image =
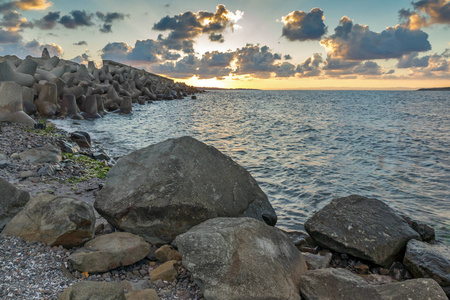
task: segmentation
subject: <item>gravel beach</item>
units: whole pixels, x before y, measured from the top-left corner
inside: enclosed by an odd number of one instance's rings
[[[58,299],[59,295],[69,286],[79,281],[84,280],[119,282],[126,291],[149,288],[155,289],[161,299],[204,299],[201,290],[194,283],[191,275],[180,263],[178,269],[178,277],[172,282],[165,282],[160,280],[152,283],[149,276],[149,272],[161,264],[155,260],[154,253],[157,247],[152,244],[152,250],[146,258],[130,266],[118,268],[105,273],[95,274],[82,274],[72,269],[67,263],[68,257],[78,248],[68,249],[61,247],[49,247],[42,243],[26,241],[20,238],[6,236],[0,233],[0,299]],[[93,204],[97,193],[104,186],[104,179],[91,178],[81,182],[73,182],[72,178],[79,178],[84,176],[86,172],[83,165],[76,161],[65,159],[58,164],[53,163],[35,164],[10,157],[15,153],[42,146],[48,143],[59,146],[64,141],[69,141],[69,133],[55,128],[49,135],[42,131],[29,129],[21,125],[6,123],[2,123],[0,135],[0,176],[18,188],[29,192],[32,197],[41,193],[47,193],[55,195],[67,195]],[[50,175],[39,175],[39,170],[50,166],[56,171]],[[105,220],[98,215],[96,224],[106,224]],[[93,149],[84,150],[87,154],[99,149],[99,145]]]

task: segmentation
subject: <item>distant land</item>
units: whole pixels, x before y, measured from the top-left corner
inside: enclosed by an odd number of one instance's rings
[[[259,89],[243,88],[226,88],[210,87],[196,87],[201,90],[203,89],[204,90],[259,90]]]
[[[440,88],[422,88],[417,91],[450,91],[450,87],[444,87]]]

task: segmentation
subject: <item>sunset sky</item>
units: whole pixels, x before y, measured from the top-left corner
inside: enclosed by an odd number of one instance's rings
[[[0,0],[1,23],[0,36],[0,55],[13,54],[23,58],[28,55],[39,56],[45,44],[51,54],[82,63],[92,60],[100,64],[103,59],[115,60],[197,86],[272,89],[387,89],[450,86],[450,0],[380,0],[376,1],[362,0],[309,0],[283,1],[261,0],[237,1],[209,1],[95,0],[68,1],[64,0]]]

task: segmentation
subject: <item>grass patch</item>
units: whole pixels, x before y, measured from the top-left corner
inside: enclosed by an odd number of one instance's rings
[[[59,133],[58,132],[56,126],[52,123],[48,122],[47,123],[45,119],[39,121],[38,124],[46,124],[46,128],[44,129],[40,129],[30,128],[24,129],[28,132],[43,136],[48,136],[63,137],[65,136]]]
[[[74,177],[68,179],[69,183],[76,184],[85,181],[89,179],[94,178],[105,179],[106,175],[111,168],[103,162],[97,161],[91,158],[84,155],[75,154],[67,153],[63,153],[63,159],[71,161],[77,163],[83,167],[84,176]]]

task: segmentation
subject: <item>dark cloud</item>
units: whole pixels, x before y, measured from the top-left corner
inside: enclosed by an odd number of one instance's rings
[[[182,49],[186,53],[194,53],[193,48],[188,47],[189,45],[193,45],[193,40],[201,34],[209,34],[210,41],[224,42],[224,38],[222,34],[227,27],[232,29],[236,22],[242,17],[242,13],[238,11],[235,14],[227,10],[224,5],[218,5],[215,13],[200,11],[196,13],[188,11],[182,14],[171,17],[169,16],[164,17],[158,22],[154,24],[153,29],[159,31],[170,31],[167,37],[163,38],[160,34],[159,40],[166,40],[165,44],[169,49],[176,50]]]
[[[319,53],[315,53],[312,57],[307,58],[304,62],[298,65],[295,71],[302,77],[308,77],[319,76],[321,73],[321,64],[323,63],[323,59],[321,55]]]
[[[275,71],[276,76],[279,77],[290,77],[295,75],[296,73],[296,66],[288,62],[283,62],[282,64],[278,66],[278,67]]]
[[[102,59],[107,60],[112,60],[120,62],[125,62],[128,60],[128,56],[129,54],[133,48],[127,44],[123,42],[112,42],[114,43],[109,43],[101,50],[102,54],[101,55]]]
[[[73,43],[73,45],[82,46],[82,45],[86,45],[87,47],[88,43],[85,41],[80,41],[76,43]]]
[[[0,29],[0,44],[11,44],[20,42],[22,39],[22,37],[20,33],[16,31],[6,31],[2,29]],[[7,53],[10,54],[12,53]]]
[[[267,46],[259,47],[261,46],[249,44],[244,47],[236,50],[236,59],[237,69],[232,73],[239,75],[248,74],[258,78],[269,78],[272,72],[274,72],[277,70],[277,66],[275,65],[276,57],[270,50]]]
[[[34,22],[37,27],[44,30],[50,30],[54,28],[56,26],[57,22],[60,18],[60,13],[59,11],[57,12],[50,12],[41,19],[39,20],[35,20],[35,22]]]
[[[211,52],[207,52],[202,56],[201,61],[202,64],[205,68],[205,66],[210,67],[217,67],[228,68],[233,60],[234,60],[235,54],[232,52],[225,52],[213,51]]]
[[[282,30],[282,36],[286,37],[289,41],[295,41],[320,40],[322,36],[326,33],[327,29],[323,21],[324,19],[324,15],[322,10],[318,8],[314,8],[308,13],[301,11],[294,11],[283,17],[282,19],[285,24]]]
[[[52,6],[52,3],[46,0],[20,0],[18,1],[11,1],[6,3],[0,4],[0,12],[3,12],[16,9],[25,10],[43,10],[48,8]]]
[[[401,57],[398,62],[397,67],[398,68],[404,68],[423,67],[427,67],[428,65],[430,56],[429,55],[419,58],[417,52],[414,53],[406,54]]]
[[[100,29],[100,32],[107,33],[113,32],[112,31],[112,23],[115,21],[120,20],[124,20],[125,17],[128,17],[128,15],[122,13],[116,12],[109,12],[105,14],[97,10],[96,15],[100,20],[104,22],[104,23]]]
[[[450,2],[446,0],[420,0],[422,1],[412,2],[413,10],[407,9],[401,9],[399,12],[399,16],[403,26],[405,26],[412,30],[416,30],[425,27],[435,24],[450,24]]]
[[[84,53],[85,54],[79,55],[71,59],[70,60],[80,64],[84,63],[88,63],[90,60],[90,58],[88,54]]]
[[[287,54],[288,55],[284,55],[284,59],[287,60],[291,60],[292,59],[291,55]]]
[[[83,10],[84,11],[76,10],[72,10],[69,15],[62,16],[59,22],[61,24],[65,27],[69,29],[76,29],[76,28],[85,26],[88,27],[95,25],[92,21],[93,15],[92,13],[89,13]]]
[[[428,40],[428,34],[420,30],[411,30],[405,27],[398,25],[394,27],[389,27],[385,30],[379,33],[370,31],[368,26],[354,24],[348,17],[343,17],[336,28],[334,34],[321,40],[321,44],[328,48],[332,57],[348,60],[362,60],[379,59],[398,58],[405,54],[430,50],[431,46]]]
[[[370,75],[381,75],[382,73],[381,67],[375,62],[371,61],[367,61],[362,63],[361,63],[352,70],[353,75],[354,74],[363,75],[369,76]]]
[[[10,11],[5,13],[1,21],[0,22],[0,26],[4,27],[9,31],[16,31],[21,30],[24,28],[33,28],[34,24],[27,21],[26,18],[22,18],[22,14],[21,14],[16,11]]]
[[[55,55],[60,56],[64,53],[62,47],[54,43],[50,44],[42,44],[35,40],[33,40],[25,43],[21,41],[14,43],[3,45],[1,45],[0,50],[0,55],[13,54],[17,55],[19,57],[24,58],[28,55],[40,57],[44,47],[48,48],[48,50],[51,56]]]

